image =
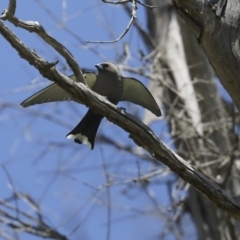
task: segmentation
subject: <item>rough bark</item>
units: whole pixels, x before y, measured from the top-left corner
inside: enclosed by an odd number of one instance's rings
[[[232,98],[239,111],[240,109],[240,51],[239,37],[240,27],[240,2],[237,0],[228,0],[220,16],[217,16],[215,11],[207,4],[207,1],[199,0],[194,1],[190,0],[173,0],[177,10],[184,19],[185,22],[190,26],[198,40],[198,41],[206,55],[213,68],[227,91]]]
[[[155,46],[147,44],[150,50],[158,49],[153,62],[153,68],[152,73],[154,80],[158,79],[161,83],[160,85],[155,82],[151,82],[150,86],[154,93],[158,91],[163,92],[162,97],[166,111],[165,115],[170,127],[172,136],[175,140],[175,145],[180,155],[186,159],[190,159],[193,155],[196,160],[193,165],[197,166],[208,176],[220,184],[224,184],[225,188],[236,194],[239,192],[236,182],[237,180],[232,177],[227,169],[232,168],[231,160],[233,156],[234,147],[236,143],[232,137],[230,116],[225,109],[222,101],[217,89],[214,73],[198,42],[200,41],[207,56],[210,54],[210,62],[214,61],[213,66],[223,81],[229,81],[224,77],[226,73],[224,63],[227,59],[221,60],[225,54],[231,54],[222,52],[220,58],[218,58],[217,49],[223,47],[223,42],[217,43],[209,39],[210,30],[206,30],[196,38],[191,34],[190,30],[181,20],[177,19],[175,11],[167,1],[158,2],[159,8],[152,11],[147,11],[147,15],[149,30]],[[239,234],[237,224],[226,214],[217,208],[202,195],[200,195],[195,189],[190,188],[189,193],[189,197],[186,203],[186,207],[195,223],[198,233],[198,239],[229,239],[229,235],[233,240]],[[232,76],[239,76],[239,65],[233,64],[229,70],[234,72]],[[156,1],[146,0],[146,3],[150,5],[156,4]],[[190,84],[194,90],[194,96],[192,96],[192,89],[185,85]],[[210,165],[210,161],[216,161],[217,164]],[[215,18],[214,12],[210,9],[211,15]],[[159,70],[165,68],[169,69],[169,71]],[[231,96],[235,95],[235,88]],[[231,53],[232,59],[236,57]],[[229,41],[234,41],[233,37]],[[190,101],[193,105],[188,105]],[[211,49],[214,44],[214,50]],[[227,40],[225,37],[225,45]],[[217,65],[220,61],[221,65]],[[200,167],[204,165],[208,167]]]

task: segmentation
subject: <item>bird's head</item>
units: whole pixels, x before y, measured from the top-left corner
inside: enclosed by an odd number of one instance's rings
[[[109,62],[105,62],[103,63],[97,64],[94,66],[98,69],[99,73],[103,71],[105,72],[109,72],[119,74],[119,69],[113,64]]]

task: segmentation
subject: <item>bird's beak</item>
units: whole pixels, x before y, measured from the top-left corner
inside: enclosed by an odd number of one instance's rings
[[[102,65],[100,64],[96,64],[95,67],[99,70],[103,70],[104,69]]]

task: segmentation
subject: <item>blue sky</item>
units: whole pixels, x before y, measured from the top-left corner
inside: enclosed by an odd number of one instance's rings
[[[165,215],[170,202],[165,181],[176,178],[173,174],[154,178],[160,182],[150,188],[146,187],[146,192],[142,191],[142,187],[137,184],[122,184],[109,188],[110,194],[110,202],[108,196],[108,191],[104,189],[96,193],[96,189],[107,181],[104,171],[104,164],[106,164],[108,173],[113,181],[119,183],[150,171],[157,167],[153,163],[143,160],[122,151],[118,151],[113,147],[96,143],[94,151],[90,151],[85,145],[77,145],[65,138],[66,134],[80,121],[87,108],[73,102],[36,105],[29,108],[22,108],[19,103],[51,82],[45,79],[31,66],[24,60],[19,57],[17,53],[4,38],[0,36],[1,75],[0,86],[0,104],[1,165],[4,165],[12,179],[16,190],[31,195],[40,206],[44,216],[51,226],[58,228],[60,232],[68,236],[79,223],[78,229],[69,239],[105,239],[107,232],[108,212],[111,208],[111,239],[155,239],[164,227],[163,220],[160,213],[148,213],[157,210],[149,198],[148,190],[154,191],[154,198],[161,207]],[[26,0],[17,2],[16,16],[24,20],[38,21],[49,33],[69,49],[82,68],[94,69],[94,64],[106,61],[114,61],[123,51],[122,43],[127,43],[131,46],[132,56],[128,65],[135,66],[139,65],[138,48],[145,48],[135,30],[131,29],[125,37],[119,43],[102,45],[96,44],[85,44],[85,40],[110,40],[119,36],[125,28],[130,18],[121,7],[105,4],[98,0],[78,1],[44,1]],[[24,43],[49,61],[59,60],[58,68],[68,75],[71,71],[64,60],[49,46],[36,35],[17,28],[5,22]],[[98,132],[115,139],[118,143],[134,145],[126,132],[104,119]],[[6,198],[10,196],[9,180],[4,170],[0,169],[1,198]],[[153,126],[154,131],[168,141],[165,122],[156,122]],[[139,5],[138,14],[138,20],[144,27],[144,9]],[[28,213],[32,212],[28,205],[20,202],[20,206]],[[0,5],[1,11],[7,7],[9,1],[1,0]],[[36,239],[28,235],[20,235],[20,239]],[[173,239],[170,233],[166,239]],[[129,111],[136,108],[131,105]],[[166,167],[159,165],[158,169]],[[146,80],[140,79],[146,84]]]

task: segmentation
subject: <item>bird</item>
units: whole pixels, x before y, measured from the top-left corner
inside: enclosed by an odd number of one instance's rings
[[[161,116],[161,111],[155,100],[149,91],[141,82],[134,78],[122,76],[117,66],[109,62],[103,62],[94,66],[98,69],[98,74],[89,71],[83,72],[84,79],[88,87],[95,92],[107,98],[112,103],[116,105],[121,101],[128,101],[141,106],[149,110],[158,117]],[[96,134],[100,124],[104,116],[94,111],[93,109],[89,108],[86,114],[74,129],[65,136],[69,139],[74,139],[75,142],[81,144],[87,144],[93,151]],[[32,95],[20,104],[24,107],[28,107],[36,104],[40,104],[48,102],[63,101],[74,101],[82,103],[75,99],[67,92],[56,84],[54,83]],[[77,81],[74,75],[69,76],[73,81]]]

